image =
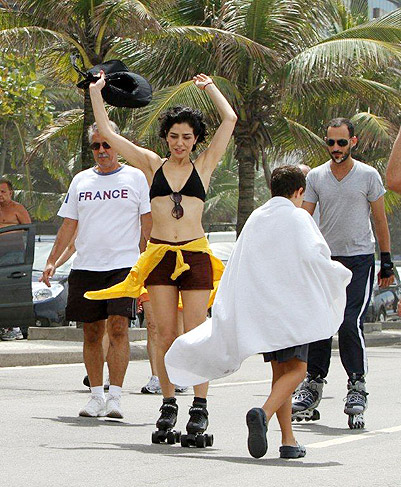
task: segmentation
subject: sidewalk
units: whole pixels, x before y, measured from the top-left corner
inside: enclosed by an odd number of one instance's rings
[[[83,363],[82,346],[82,330],[66,327],[61,328],[30,328],[29,339],[25,340],[8,342],[0,341],[0,367],[30,366],[58,364]],[[388,322],[383,324],[379,323],[365,323],[365,338],[367,347],[401,346],[401,322]],[[130,329],[130,360],[147,360],[146,339],[146,329]],[[333,349],[338,348],[338,339],[333,337]],[[69,336],[74,338],[68,340]]]
[[[83,363],[83,330],[71,327],[55,327],[51,328],[33,327],[29,329],[27,340],[13,341],[0,341],[0,367],[29,366],[60,364]],[[147,331],[143,328],[129,328],[130,352],[130,360],[142,360],[147,359],[146,341]]]

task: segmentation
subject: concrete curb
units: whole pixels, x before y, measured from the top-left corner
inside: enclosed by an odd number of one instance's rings
[[[0,367],[33,366],[43,365],[64,364],[83,363],[82,343],[78,342],[55,342],[47,340],[38,340],[32,343],[22,342],[2,342],[0,348]],[[146,341],[137,341],[130,344],[130,360],[143,360],[148,358],[146,346]]]
[[[22,341],[0,342],[0,367],[33,366],[43,365],[64,364],[83,363],[82,342],[82,330],[66,327],[59,328],[30,328],[30,334],[37,338]],[[365,324],[365,339],[367,347],[396,346],[401,346],[401,328],[396,324],[385,323],[387,324],[375,323]],[[130,329],[130,360],[147,360],[146,340],[141,337],[146,336],[146,329]],[[338,338],[336,335],[333,339],[333,349],[338,349]],[[75,337],[75,340],[65,341],[69,337]],[[45,339],[36,339],[40,337],[45,337]]]
[[[58,341],[79,342],[83,342],[83,329],[72,327],[65,326],[61,327],[28,327],[28,340],[43,340]],[[147,328],[129,328],[128,331],[129,341],[132,342],[139,341],[147,339]]]

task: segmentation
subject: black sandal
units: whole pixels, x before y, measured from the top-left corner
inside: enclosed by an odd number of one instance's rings
[[[303,445],[299,445],[298,442],[296,446],[290,446],[284,445],[279,448],[280,456],[280,458],[294,459],[299,458],[305,457],[306,453],[306,449]]]
[[[248,436],[248,449],[250,454],[255,458],[260,458],[266,454],[268,448],[267,437],[267,427],[266,414],[262,408],[253,408],[249,410],[246,416],[246,421],[248,428],[249,433]]]

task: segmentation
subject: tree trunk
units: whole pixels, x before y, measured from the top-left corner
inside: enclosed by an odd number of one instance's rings
[[[237,227],[237,235],[238,237],[247,219],[254,209],[255,177],[255,164],[257,159],[257,155],[255,156],[255,148],[250,144],[251,138],[249,135],[249,121],[238,122],[235,130],[236,154],[236,160],[238,161],[239,173],[239,193],[238,204]]]
[[[83,127],[81,147],[82,147],[81,155],[82,161],[82,170],[92,167],[94,163],[93,156],[92,152],[89,146],[89,141],[87,135],[88,129],[90,125],[94,123],[94,118],[92,106],[90,98],[89,89],[84,89],[84,112]]]
[[[5,171],[5,167],[8,149],[9,147],[9,140],[7,137],[8,124],[6,123],[4,127],[2,143],[1,151],[0,156],[0,177],[3,177]]]

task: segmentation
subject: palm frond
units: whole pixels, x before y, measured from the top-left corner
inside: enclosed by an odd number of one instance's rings
[[[352,76],[361,72],[361,69],[368,70],[376,70],[382,68],[386,68],[397,60],[401,60],[401,47],[393,44],[374,40],[356,39],[345,39],[331,40],[321,43],[303,51],[286,64],[284,71],[284,75],[287,85],[300,85],[305,84],[316,77],[323,78],[337,77],[341,74],[343,76]]]
[[[192,25],[194,26],[168,26],[160,36],[167,36],[179,39],[183,38],[187,40],[201,44],[209,43],[213,41],[217,41],[233,45],[238,48],[244,49],[247,55],[259,62],[264,63],[267,56],[271,61],[277,59],[276,52],[271,48],[254,41],[238,33],[216,28]]]
[[[141,139],[156,135],[158,131],[158,120],[161,114],[168,108],[176,105],[193,106],[205,112],[214,125],[217,124],[218,120],[214,105],[209,97],[202,91],[197,88],[192,80],[183,83],[179,85],[163,89],[157,92],[152,101],[141,113],[138,117],[136,125],[138,138]],[[241,98],[240,94],[230,81],[220,77],[213,77],[214,82],[230,101],[235,107]]]
[[[83,109],[74,109],[60,114],[56,120],[51,125],[47,127],[33,140],[32,147],[27,158],[26,163],[30,163],[37,154],[45,150],[48,144],[53,140],[60,137],[68,137],[75,141],[77,145],[82,133],[83,125]]]
[[[333,36],[332,39],[342,39],[347,38],[376,40],[385,43],[401,43],[401,9],[397,9],[386,15],[363,24],[348,29]]]
[[[356,132],[359,136],[359,141],[358,145],[360,150],[364,152],[379,149],[390,151],[393,143],[398,132],[398,126],[392,123],[388,120],[371,113],[363,112],[355,115],[351,120],[355,125]]]
[[[277,120],[275,124],[274,131],[272,131],[273,145],[273,150],[282,157],[286,154],[294,154],[294,151],[301,151],[308,155],[308,159],[316,161],[323,161],[326,156],[327,158],[327,151],[323,140],[311,130],[307,127],[296,121],[286,117],[281,120]]]

